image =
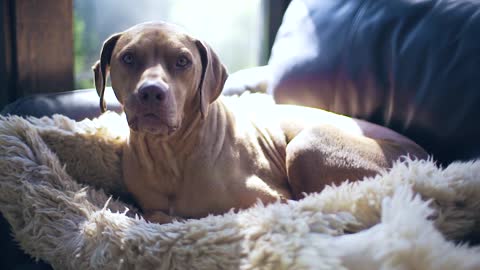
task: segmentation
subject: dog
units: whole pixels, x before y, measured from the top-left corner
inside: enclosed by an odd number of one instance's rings
[[[159,223],[167,223],[188,218],[197,218],[248,208],[259,200],[265,204],[293,199],[297,200],[309,193],[319,192],[327,185],[340,183],[347,180],[355,181],[373,175],[392,166],[393,162],[405,154],[421,159],[426,158],[427,154],[419,145],[392,130],[364,121],[317,109],[291,105],[272,105],[270,111],[251,116],[247,107],[244,113],[237,113],[229,109],[222,100],[221,92],[228,75],[226,69],[209,45],[191,36],[180,27],[162,22],[150,22],[133,26],[125,31],[111,36],[104,42],[99,61],[93,66],[96,88],[100,98],[101,110],[105,111],[104,95],[107,73],[110,73],[111,84],[115,94],[124,109],[130,130],[128,142],[123,149],[122,166],[124,182],[142,210],[146,220]]]

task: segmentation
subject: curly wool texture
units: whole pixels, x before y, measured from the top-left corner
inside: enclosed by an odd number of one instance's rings
[[[452,243],[476,231],[480,224],[480,162],[455,163],[444,169],[438,168],[433,162],[406,159],[378,176],[335,187],[329,187],[318,194],[312,194],[300,201],[291,201],[285,204],[258,205],[244,211],[163,225],[148,223],[134,215],[134,208],[118,200],[109,199],[110,194],[123,195],[125,191],[121,177],[121,149],[127,138],[128,129],[122,116],[108,112],[97,119],[78,122],[57,115],[52,118],[28,119],[13,116],[0,118],[0,210],[11,225],[15,238],[28,254],[48,262],[58,269],[413,269],[480,269],[480,249]]]

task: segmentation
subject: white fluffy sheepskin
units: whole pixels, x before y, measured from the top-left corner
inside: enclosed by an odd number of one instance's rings
[[[472,233],[478,233],[480,222],[480,161],[455,163],[443,169],[436,166],[434,162],[406,159],[380,175],[357,182],[327,188],[319,194],[312,194],[300,201],[291,201],[285,204],[259,205],[245,211],[166,225],[151,224],[134,215],[135,209],[120,201],[109,199],[110,194],[123,196],[125,192],[121,177],[120,162],[122,145],[125,141],[127,128],[123,116],[108,112],[98,119],[76,122],[62,116],[38,119],[25,119],[13,116],[0,118],[0,210],[12,226],[16,240],[28,254],[48,262],[58,269],[433,269],[480,269],[480,249],[453,243]]]

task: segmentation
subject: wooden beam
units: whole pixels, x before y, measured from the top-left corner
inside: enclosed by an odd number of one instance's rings
[[[264,36],[262,42],[265,46],[261,54],[262,64],[266,64],[270,56],[272,47],[278,30],[282,22],[284,14],[291,0],[262,0],[264,19]]]
[[[12,31],[11,32],[12,22],[12,18],[11,14],[12,10],[11,0],[3,0],[0,5],[0,20],[3,24],[2,30],[0,33],[0,80],[1,84],[0,89],[0,110],[5,105],[11,102],[15,99],[14,88],[12,84],[13,80],[12,63],[11,58],[13,46]]]
[[[16,72],[16,93],[20,96],[24,96],[37,93],[42,93],[72,90],[74,85],[73,64],[73,11],[72,0],[16,0],[14,3],[14,37]]]

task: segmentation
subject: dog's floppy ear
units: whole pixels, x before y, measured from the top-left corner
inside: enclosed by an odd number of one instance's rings
[[[101,52],[100,56],[100,60],[96,62],[92,68],[94,72],[94,81],[97,92],[100,98],[100,108],[102,113],[106,111],[106,104],[104,99],[104,95],[106,84],[106,79],[111,58],[113,50],[117,42],[121,35],[121,33],[117,33],[109,37],[104,43]]]
[[[200,109],[202,116],[202,118],[206,118],[208,112],[208,108],[209,104],[216,100],[221,93],[226,80],[228,76],[227,70],[224,65],[220,62],[219,58],[208,45],[196,39],[195,43],[199,51],[201,59],[202,65],[202,72],[198,92],[200,96]]]

